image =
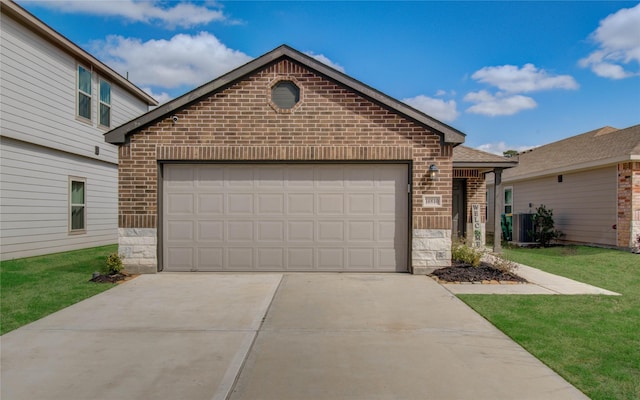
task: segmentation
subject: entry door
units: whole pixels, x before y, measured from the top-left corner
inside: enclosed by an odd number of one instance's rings
[[[163,268],[168,271],[408,271],[408,166],[404,164],[324,164],[180,165],[164,165],[163,180]]]
[[[453,179],[452,206],[452,237],[458,237],[463,238],[465,237],[466,223],[466,206],[465,202],[466,196],[466,179]]]

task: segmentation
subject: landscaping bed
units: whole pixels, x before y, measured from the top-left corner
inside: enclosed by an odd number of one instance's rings
[[[496,268],[492,265],[482,261],[477,267],[468,264],[460,263],[455,263],[451,266],[435,270],[431,275],[439,281],[450,283],[470,282],[475,283],[527,283],[525,279],[516,275],[512,272],[506,272],[500,269]]]
[[[120,283],[134,278],[135,276],[125,272],[114,274],[94,274],[90,281],[98,283]]]

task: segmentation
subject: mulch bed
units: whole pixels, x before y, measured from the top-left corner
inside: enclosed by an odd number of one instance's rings
[[[526,283],[526,280],[512,273],[507,273],[499,270],[487,263],[482,262],[477,268],[466,264],[455,264],[449,267],[442,268],[434,271],[431,275],[438,278],[438,280],[446,282],[467,282],[490,283],[510,282],[517,283]]]
[[[104,283],[120,283],[132,279],[138,275],[132,275],[125,272],[122,273],[111,275],[95,274],[90,280],[91,282]]]

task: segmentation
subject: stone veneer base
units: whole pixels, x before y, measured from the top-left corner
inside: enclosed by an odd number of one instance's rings
[[[124,267],[127,272],[136,274],[141,273],[157,273],[157,230],[154,228],[119,228],[118,231],[119,238],[118,243],[119,247],[118,251],[123,260]]]
[[[420,275],[424,275],[429,274],[436,269],[451,265],[451,229],[413,229],[411,270],[413,274]]]

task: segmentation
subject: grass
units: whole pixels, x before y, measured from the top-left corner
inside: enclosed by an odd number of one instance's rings
[[[117,251],[117,245],[106,246],[41,256],[4,261],[0,265],[0,334],[6,333],[115,286],[110,284],[88,282],[94,271],[101,271],[109,254]]]
[[[459,295],[462,300],[535,356],[593,399],[640,399],[640,255],[609,249],[570,246],[541,249],[505,249],[504,253],[509,259],[552,273],[621,293],[622,296],[594,296],[590,295],[568,296],[532,295]]]

